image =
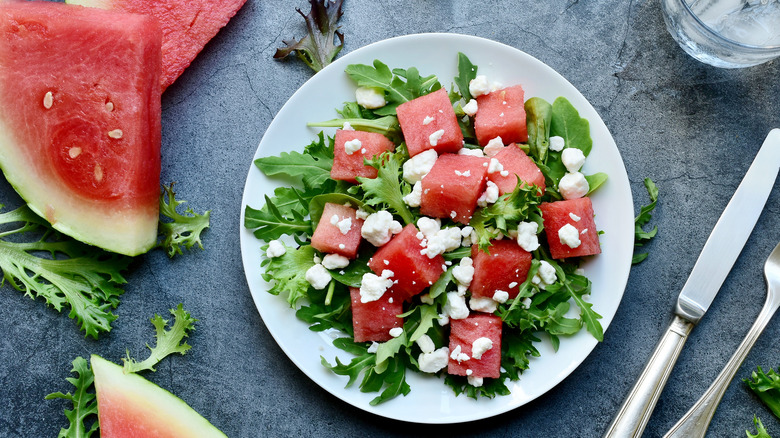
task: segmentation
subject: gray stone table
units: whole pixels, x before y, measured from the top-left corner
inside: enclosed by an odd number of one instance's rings
[[[250,0],[163,96],[162,183],[177,181],[177,194],[197,210],[212,209],[211,228],[204,234],[205,249],[171,260],[159,250],[134,259],[112,332],[96,341],[85,338],[71,319],[5,285],[0,290],[0,437],[53,437],[65,424],[63,401],[44,401],[49,392],[71,390],[65,381],[75,357],[97,353],[118,362],[127,347],[139,357],[154,333],[147,319],[180,303],[200,320],[189,341],[193,348],[186,356],[169,357],[148,378],[177,394],[232,437],[273,436],[369,436],[442,435],[540,437],[601,437],[670,320],[675,300],[711,230],[770,128],[780,127],[780,62],[739,70],[723,70],[704,65],[687,56],[667,34],[658,1],[543,1],[539,2],[406,0],[346,1],[341,26],[345,36],[344,54],[381,39],[420,32],[453,32],[489,38],[523,50],[559,71],[590,100],[612,133],[627,167],[636,208],[648,201],[642,182],[648,176],[658,184],[662,196],[653,219],[661,231],[649,246],[650,258],[632,269],[626,292],[604,340],[565,381],[529,404],[493,418],[455,426],[424,426],[389,420],[365,413],[331,396],[298,370],[274,342],[255,308],[243,272],[238,238],[241,197],[247,171],[261,137],[280,107],[313,73],[297,59],[274,61],[271,56],[284,39],[303,36],[303,22],[294,7],[309,9],[306,1]],[[765,298],[762,263],[780,238],[780,186],[778,182],[753,233],[711,309],[690,338],[649,423],[645,436],[660,437],[692,405],[721,369],[751,325]],[[780,423],[741,382],[757,365],[765,368],[780,366],[780,321],[772,321],[726,393],[712,423],[710,437],[742,437],[758,414],[772,435],[780,438]],[[8,211],[22,202],[4,180],[0,185],[0,200]]]

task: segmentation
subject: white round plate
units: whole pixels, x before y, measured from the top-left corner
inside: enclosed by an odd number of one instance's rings
[[[591,299],[594,310],[602,316],[601,323],[606,330],[618,307],[629,275],[634,234],[632,197],[625,168],[613,138],[595,110],[576,88],[552,69],[532,56],[506,45],[477,37],[449,34],[420,34],[393,38],[369,45],[344,56],[312,77],[289,99],[269,126],[254,157],[274,156],[291,149],[301,150],[315,139],[321,128],[307,128],[306,122],[327,120],[339,117],[334,109],[354,99],[355,85],[344,72],[346,65],[358,63],[370,64],[377,58],[392,68],[417,67],[422,75],[437,74],[443,86],[449,89],[457,72],[457,53],[463,51],[478,68],[478,72],[504,85],[523,84],[526,98],[538,96],[551,102],[559,96],[565,96],[590,124],[593,148],[584,167],[584,173],[606,172],[610,179],[592,195],[597,227],[605,233],[601,236],[602,254],[592,258],[584,266],[586,274],[593,282]],[[590,353],[598,342],[584,329],[575,336],[561,339],[560,349],[555,353],[547,339],[537,345],[542,357],[532,359],[528,370],[515,382],[507,382],[512,395],[474,400],[463,395],[457,396],[440,378],[409,371],[406,378],[412,392],[376,406],[368,404],[378,393],[361,393],[356,384],[346,389],[347,378],[336,375],[321,365],[320,355],[333,363],[336,354],[344,361],[350,360],[350,355],[332,346],[328,336],[308,330],[306,324],[297,319],[284,298],[267,293],[268,285],[261,277],[261,243],[243,224],[245,206],[260,208],[264,203],[263,195],[271,193],[283,182],[267,178],[252,163],[247,177],[241,209],[240,242],[245,273],[254,302],[269,331],[294,364],[320,386],[342,400],[366,411],[389,418],[419,423],[457,423],[487,418],[521,406],[548,391],[570,374]],[[326,134],[333,135],[335,130],[326,128]]]

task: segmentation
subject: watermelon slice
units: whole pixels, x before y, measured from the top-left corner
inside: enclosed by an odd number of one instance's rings
[[[36,213],[47,219],[56,229],[77,239],[121,254],[136,255],[147,251],[156,244],[158,218],[161,127],[160,88],[160,50],[161,32],[156,20],[148,16],[97,10],[51,2],[0,2],[0,166],[8,180]]]
[[[161,85],[163,91],[174,82],[191,63],[201,50],[236,13],[242,7],[246,0],[189,0],[185,1],[175,0],[66,0],[66,3],[112,10],[150,15],[157,18],[162,28],[163,35],[162,42],[162,70]]]
[[[160,438],[191,437],[227,437],[225,435],[178,397],[138,375],[133,373],[124,374],[123,368],[96,355],[92,355],[90,360],[93,372],[98,406],[98,416],[100,427],[100,436],[104,438],[127,437],[156,437]]]

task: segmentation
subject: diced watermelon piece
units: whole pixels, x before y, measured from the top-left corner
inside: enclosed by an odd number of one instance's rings
[[[517,178],[519,177],[521,181],[529,185],[536,185],[541,188],[542,195],[545,189],[545,178],[541,171],[531,158],[514,143],[505,147],[497,154],[493,158],[497,159],[502,165],[504,170],[508,171],[508,176],[503,176],[498,172],[488,174],[488,178],[498,186],[500,195],[513,192],[517,184]]]
[[[448,218],[464,224],[468,224],[477,206],[477,200],[486,188],[487,177],[487,159],[479,157],[464,155],[444,154],[439,157],[431,170],[421,181],[422,191],[420,207],[421,214],[432,217]]]
[[[226,436],[182,400],[164,389],[134,373],[124,373],[123,368],[96,355],[92,355],[90,359],[98,407],[98,419],[100,426],[100,436],[104,438],[158,437],[175,438],[182,437],[225,438]]]
[[[522,86],[517,85],[496,91],[477,97],[478,110],[474,118],[474,127],[476,136],[480,145],[484,146],[492,139],[500,136],[504,144],[517,142],[522,143],[527,142],[528,138],[524,105],[524,92]]]
[[[311,239],[311,246],[320,251],[326,253],[335,253],[351,259],[355,258],[362,238],[361,234],[361,230],[364,220],[356,218],[356,209],[339,204],[331,203],[326,203],[323,209],[323,213],[315,231]],[[345,219],[350,219],[351,225],[344,234],[337,223]],[[337,215],[337,222],[332,218]]]
[[[374,273],[380,276],[383,270],[390,270],[395,274],[391,278],[395,283],[390,290],[399,301],[407,300],[433,284],[443,273],[444,258],[440,255],[431,259],[426,255],[421,254],[420,240],[417,236],[418,230],[413,224],[408,224],[400,233],[396,235],[386,244],[379,248],[369,262],[369,266]]]
[[[449,345],[450,353],[460,346],[461,352],[469,356],[469,360],[460,362],[450,358],[448,368],[448,374],[465,376],[469,375],[468,370],[472,370],[470,375],[474,377],[491,378],[498,378],[500,374],[502,327],[502,322],[500,317],[488,314],[475,313],[462,320],[450,320],[451,329]],[[482,354],[480,359],[472,358],[472,346],[474,341],[482,337],[489,338],[492,342],[492,348]]]
[[[598,232],[594,220],[594,212],[590,198],[585,197],[574,199],[557,201],[549,203],[542,203],[540,207],[544,221],[545,230],[552,258],[559,259],[597,254],[601,253],[598,237]],[[561,243],[558,232],[565,224],[572,224],[580,233],[579,237],[581,244],[576,248],[572,248],[565,244]]]
[[[58,3],[9,1],[0,3],[0,164],[7,179],[37,214],[47,219],[56,229],[77,239],[115,252],[133,256],[147,251],[156,244],[159,217],[161,120],[160,81],[160,28],[155,19],[144,15],[120,13]]]
[[[69,3],[112,10],[119,12],[128,12],[148,15],[153,17],[159,22],[162,29],[162,68],[161,87],[163,91],[177,79],[205,46],[228,22],[244,4],[246,0],[189,0],[185,1],[173,0],[65,0]]]
[[[480,250],[477,245],[472,246],[472,255],[474,270],[473,279],[469,288],[473,296],[492,298],[497,290],[508,292],[510,298],[515,298],[519,292],[518,286],[526,280],[531,265],[532,255],[520,247],[514,239],[491,240],[492,245],[488,249],[490,254]],[[517,284],[510,286],[513,282]]]
[[[396,110],[398,118],[410,156],[414,156],[428,149],[434,149],[440,154],[448,152],[456,152],[462,148],[463,138],[457,119],[446,91],[442,88],[432,93],[417,98],[399,105]],[[443,129],[443,134],[435,141],[436,145],[431,145],[431,135]]]
[[[335,135],[334,154],[334,162],[331,171],[331,178],[337,180],[343,180],[353,183],[357,183],[356,177],[376,178],[378,170],[371,166],[364,164],[364,158],[370,159],[379,154],[386,151],[392,151],[394,147],[393,143],[382,134],[362,131],[345,130],[337,130]],[[357,139],[361,144],[361,148],[353,153],[348,154],[345,149],[345,143]]]
[[[360,288],[350,287],[351,303],[354,337],[355,342],[365,342],[370,341],[383,342],[393,338],[389,333],[390,329],[403,326],[403,319],[396,316],[403,313],[403,301],[394,297],[394,294],[389,291],[385,292],[382,297],[375,301],[364,303],[360,302]]]

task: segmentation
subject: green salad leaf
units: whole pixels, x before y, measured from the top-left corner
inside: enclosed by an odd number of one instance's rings
[[[415,219],[402,197],[411,191],[407,183],[400,178],[402,162],[409,157],[403,150],[395,152],[387,152],[365,161],[378,170],[378,176],[374,178],[357,177],[359,185],[354,187],[361,190],[365,193],[364,200],[366,204],[376,208],[385,207],[393,213],[401,217],[405,224],[413,223]],[[355,193],[357,189],[350,192]]]
[[[313,248],[309,245],[303,245],[297,248],[290,247],[282,241],[286,251],[281,257],[267,258],[262,261],[261,265],[266,271],[263,275],[264,280],[269,282],[274,281],[268,292],[274,295],[278,295],[283,292],[287,292],[287,300],[291,307],[295,305],[297,301],[305,296],[310,288],[310,284],[305,277],[306,271],[315,264],[313,260],[315,253]]]
[[[80,356],[72,361],[73,368],[71,372],[76,374],[76,377],[69,377],[65,379],[76,388],[72,394],[59,392],[49,394],[45,396],[45,400],[62,399],[71,401],[73,409],[65,409],[64,413],[69,422],[69,427],[60,429],[57,438],[89,438],[99,429],[99,423],[97,419],[98,408],[94,386],[94,375],[86,359]]]
[[[129,351],[126,352],[126,357],[122,359],[124,363],[124,373],[137,373],[141,371],[148,370],[155,371],[154,366],[167,356],[175,353],[184,354],[192,347],[182,340],[188,336],[189,332],[194,330],[194,323],[198,320],[191,317],[190,313],[184,310],[181,303],[176,309],[170,309],[170,313],[174,316],[174,322],[170,329],[166,330],[169,321],[157,314],[150,320],[156,331],[156,345],[153,347],[146,346],[150,351],[150,356],[145,360],[138,362],[129,356]]]
[[[343,47],[344,41],[344,35],[338,29],[337,23],[342,15],[342,6],[343,0],[310,0],[311,10],[307,16],[299,8],[295,9],[305,20],[308,34],[300,40],[283,40],[285,47],[277,49],[272,58],[278,59],[286,57],[294,52],[305,63],[316,72],[330,64]],[[335,38],[339,39],[339,44],[334,44]]]
[[[478,69],[465,54],[458,52],[458,75],[454,77],[454,82],[458,89],[461,98],[466,102],[472,99],[469,89],[470,81],[476,78]]]
[[[754,393],[772,412],[778,418],[780,418],[780,376],[772,368],[768,372],[764,372],[761,367],[757,367],[757,370],[752,373],[750,378],[743,380]]]
[[[438,78],[433,75],[422,77],[417,69],[413,67],[408,69],[396,69],[392,70],[385,64],[376,59],[371,66],[363,64],[353,64],[346,66],[345,73],[360,87],[376,88],[384,91],[387,105],[373,111],[374,114],[382,116],[395,115],[395,108],[399,105],[441,88]]]
[[[652,219],[652,213],[656,206],[659,192],[657,187],[653,181],[649,178],[645,178],[644,183],[651,201],[650,204],[641,207],[639,213],[635,219],[635,238],[634,245],[635,249],[642,246],[652,240],[656,236],[658,229],[656,225],[649,231],[645,231],[644,226]],[[636,264],[640,263],[647,258],[648,253],[635,253],[632,259],[632,264]]]
[[[303,153],[295,151],[283,152],[278,156],[265,157],[255,160],[255,165],[266,175],[271,176],[282,175],[292,177],[303,182],[304,187],[311,188],[324,184],[330,177],[330,170],[333,165],[333,155],[334,139],[329,137],[326,143],[324,133],[320,132],[317,140],[306,147]]]
[[[535,221],[541,225],[541,213],[538,206],[541,202],[541,197],[536,186],[530,186],[520,183],[519,179],[515,189],[511,194],[502,196],[493,204],[477,210],[469,223],[475,230],[479,239],[479,248],[484,251],[490,246],[490,241],[496,238],[499,233],[506,235],[512,230],[516,230],[518,223],[529,219]]]
[[[524,105],[527,116],[527,121],[529,152],[532,157],[538,162],[543,163],[547,163],[547,157],[552,119],[552,105],[544,99],[537,97],[532,97],[526,101]]]
[[[170,186],[164,186],[160,197],[159,205],[161,218],[159,222],[158,233],[162,239],[158,243],[158,247],[165,249],[169,257],[173,257],[177,254],[183,254],[182,246],[188,250],[197,245],[202,251],[201,233],[209,227],[210,215],[210,209],[202,214],[195,213],[191,207],[187,207],[183,215],[178,212],[176,208],[187,201],[175,200],[175,194],[172,183]]]
[[[749,430],[746,430],[747,437],[752,438],[771,438],[761,421],[758,417],[754,416],[754,425],[757,430],[757,434],[751,434]]]

